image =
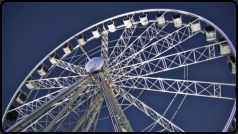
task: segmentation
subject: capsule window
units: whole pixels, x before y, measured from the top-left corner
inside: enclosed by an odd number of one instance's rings
[[[147,14],[143,14],[139,16],[139,18],[141,22],[142,25],[144,26],[148,25],[149,21],[148,22]]]
[[[132,25],[132,21],[131,23],[130,17],[127,17],[123,19],[124,24],[126,28],[130,28]]]
[[[190,18],[191,28],[192,32],[196,32],[201,30],[200,20],[196,18],[192,18],[191,20]],[[195,20],[196,20],[196,21],[195,22]]]
[[[48,69],[46,65],[45,64],[41,64],[37,69],[37,72],[42,76],[46,75],[48,71]]]
[[[212,26],[208,26],[204,28],[206,29],[205,30],[208,32],[213,32],[215,30]]]
[[[92,33],[95,38],[99,38],[101,36],[101,32],[100,28],[97,27],[97,28],[92,29]]]
[[[146,17],[147,15],[146,14],[142,14],[141,16],[140,14],[140,18]]]
[[[109,22],[108,25],[114,24],[113,23],[113,22]]]
[[[236,74],[236,60],[234,55],[232,55],[231,57],[230,55],[229,65],[229,69],[231,73]],[[230,62],[230,60],[231,60],[231,61]]]
[[[28,87],[28,89],[34,89],[35,88],[33,84],[32,83],[34,82],[29,82],[27,81],[35,80],[35,78],[31,76],[30,76],[25,83],[26,87]],[[36,84],[37,84],[37,82],[33,83]]]
[[[179,14],[175,14],[173,17],[173,19],[176,19],[181,17],[181,15]]]
[[[192,19],[190,19],[190,23],[193,22],[193,24],[199,23],[199,19],[198,18],[192,18]],[[193,22],[194,20],[195,22]],[[196,20],[197,19],[197,20]],[[195,21],[196,20],[196,21]]]
[[[218,52],[222,55],[228,55],[232,52],[231,51],[229,44],[226,42],[222,43],[220,43],[218,46]],[[218,38],[218,42],[220,42],[227,40],[223,37],[222,36],[219,40]]]
[[[125,21],[130,19],[130,17],[127,17],[123,19]]]
[[[207,26],[203,29],[205,30],[206,41],[211,41],[209,42],[214,41],[216,40],[216,30],[211,26]]]
[[[116,25],[114,24],[117,24],[113,21],[112,21],[107,24],[107,25],[110,32],[115,32],[116,30]]]
[[[50,55],[51,58],[60,59],[59,55],[56,53],[54,53]]]
[[[87,39],[85,35],[81,34],[81,35],[77,37],[78,41],[81,46],[85,45],[87,43]]]
[[[21,91],[17,94],[17,95],[15,99],[16,102],[21,105],[25,103],[27,96],[25,92]]]
[[[174,24],[174,25],[177,29],[178,28],[182,26],[182,18],[181,14],[176,14],[172,17]]]
[[[155,16],[157,20],[159,25],[164,25],[165,23],[165,19],[163,15],[162,17],[163,13],[160,13]]]
[[[68,43],[64,45],[63,48],[64,52],[67,54],[71,53],[73,51],[73,47],[72,44]]]
[[[11,121],[16,120],[18,116],[18,112],[14,110],[14,111],[9,112],[6,117],[9,121]],[[12,104],[9,110],[11,110],[17,107],[14,106]]]
[[[156,14],[157,19],[158,18],[164,14],[162,13],[158,13],[160,14]]]

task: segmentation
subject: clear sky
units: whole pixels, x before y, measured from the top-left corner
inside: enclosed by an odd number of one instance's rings
[[[102,2],[75,2],[56,2],[5,2],[2,6],[2,116],[14,93],[28,74],[44,57],[65,40],[82,30],[98,22],[111,17],[124,13],[138,10],[156,8],[163,8],[183,10],[199,15],[209,20],[215,24],[231,39],[233,44],[236,44],[236,5],[232,2],[188,2],[129,2],[125,3],[121,2],[114,2],[110,3]],[[179,112],[174,119],[174,123],[186,131],[222,131],[230,113],[233,101],[224,100],[199,97],[187,96]],[[195,65],[189,68],[189,76],[190,80],[195,80],[215,82],[234,83],[234,76],[228,70],[227,60],[224,58],[220,61],[210,61],[205,64],[201,64],[202,69]],[[162,114],[174,96],[173,94],[162,94],[158,92],[146,92],[142,97],[144,102]],[[141,131],[143,126],[143,122],[145,122],[143,113],[138,111],[135,107],[124,110],[133,127],[134,131]],[[98,122],[97,131],[113,131],[109,118]],[[178,95],[173,106],[166,116],[170,120],[185,95]],[[183,74],[176,69],[165,74],[161,73],[160,77],[169,78],[176,78],[179,74],[183,79]],[[109,115],[104,107],[104,112],[100,113],[100,117],[105,117]],[[227,89],[232,95],[234,92],[234,87],[231,89]],[[32,75],[37,78],[39,75],[35,73]],[[191,44],[199,42],[199,39],[195,42],[190,42]],[[85,49],[90,49],[90,47],[85,46]],[[137,112],[137,117],[132,116]],[[123,23],[118,21],[118,25]],[[155,129],[153,131],[159,131]]]

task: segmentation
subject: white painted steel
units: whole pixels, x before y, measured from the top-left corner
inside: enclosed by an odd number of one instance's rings
[[[114,19],[125,16],[132,15],[137,14],[135,13],[148,12],[160,11],[171,12],[175,12],[183,14],[197,17],[200,20],[205,22],[213,26],[219,33],[225,37],[228,42],[229,45],[232,49],[232,54],[236,55],[236,51],[235,51],[234,47],[229,39],[216,25],[202,17],[191,13],[179,10],[171,9],[151,9],[147,10],[143,10],[131,12],[119,15],[105,20],[91,26],[83,30],[76,34],[74,35],[76,36],[98,25],[108,21]],[[66,43],[74,38],[73,35],[72,37],[68,39],[52,51],[43,59],[38,63],[35,67],[28,75],[23,81],[13,96],[6,110],[2,119],[2,122],[4,122],[6,115],[7,111],[9,112],[8,110],[13,101],[20,89],[23,85],[29,76],[36,70],[38,66],[44,62],[48,57],[48,56],[52,54]],[[234,115],[234,114],[236,103],[234,103],[234,106],[231,114],[226,126],[223,131],[226,131],[227,129],[227,125],[231,124],[230,123],[230,117],[231,119]],[[71,50],[64,50],[66,54],[61,57],[61,60],[65,58],[70,53],[69,51]],[[138,22],[136,22],[130,23],[128,21],[126,27],[128,28],[135,24],[138,24]],[[35,88],[34,84],[27,84],[28,88],[33,89]],[[79,69],[79,71],[74,71],[74,72],[79,74],[80,72],[80,75],[84,75],[82,70]],[[77,45],[73,50],[72,52],[76,50],[79,46],[81,49],[81,45]],[[200,29],[196,26],[196,28],[191,28],[194,33],[194,29],[196,30]],[[89,38],[88,41],[95,39],[95,36],[93,37]],[[117,27],[117,29],[125,26],[125,24]],[[85,55],[87,55],[88,59],[90,59],[86,52],[85,51]],[[69,71],[73,71],[72,67]],[[50,70],[53,66],[52,66],[48,69]],[[61,66],[62,68],[66,69],[65,67]],[[68,65],[71,63],[67,64],[67,63],[64,65]],[[74,65],[73,65],[71,66],[78,67]],[[43,78],[41,77],[39,80],[40,80]],[[97,38],[99,35],[96,36]],[[151,20],[148,21],[151,22]],[[169,21],[170,23],[172,22],[170,21]],[[163,22],[159,23],[162,24],[162,23]],[[59,62],[58,60],[57,64]],[[210,36],[209,34],[208,36]],[[133,20],[133,17],[132,18]],[[210,50],[210,47],[209,48]],[[210,52],[211,54],[211,51]],[[195,60],[196,62],[196,59]]]

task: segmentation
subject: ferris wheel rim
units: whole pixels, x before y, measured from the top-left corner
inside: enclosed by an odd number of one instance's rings
[[[65,44],[71,40],[75,37],[83,33],[84,32],[89,30],[96,26],[112,20],[121,17],[131,15],[139,13],[147,12],[151,12],[162,11],[167,12],[165,11],[171,12],[175,12],[187,15],[194,16],[205,22],[210,25],[214,27],[219,33],[225,37],[232,49],[232,53],[235,55],[236,55],[236,51],[233,44],[232,43],[228,37],[220,28],[210,21],[198,15],[185,11],[174,9],[163,9],[160,8],[156,9],[147,9],[134,11],[114,16],[94,24],[86,28],[75,34],[63,42],[54,49],[39,62],[26,77],[16,91],[10,101],[5,111],[2,120],[2,124],[5,120],[7,111],[9,110],[11,104],[13,103],[14,99],[19,91],[21,90],[21,88],[24,84],[28,77],[32,75],[32,73],[36,70],[38,66],[44,62],[47,58],[57,50],[59,49]],[[224,127],[223,131],[225,131],[225,129],[228,126],[229,122],[234,115],[234,113],[236,110],[236,100],[235,102],[232,111],[232,112],[230,115],[230,117],[227,122],[225,127]],[[91,39],[94,39],[94,37],[91,37]],[[40,80],[42,78],[41,76]]]

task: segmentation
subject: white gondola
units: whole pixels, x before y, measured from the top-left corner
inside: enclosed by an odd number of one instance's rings
[[[140,21],[143,26],[145,26],[149,24],[149,23],[148,19],[147,14],[143,14],[139,16]]]
[[[112,21],[107,24],[107,25],[110,32],[115,32],[116,30],[116,23],[113,21]]]
[[[73,47],[72,44],[68,43],[63,46],[63,51],[67,54],[71,53],[73,51]]]
[[[48,70],[47,66],[46,65],[42,63],[37,69],[37,71],[40,75],[41,76],[45,76],[47,74]]]
[[[205,31],[206,41],[207,41],[211,42],[216,40],[216,30],[211,26],[206,26],[204,30]]]
[[[26,102],[27,94],[21,90],[20,89],[20,93],[19,91],[15,99],[16,102],[21,105],[25,103]]]
[[[49,56],[49,60],[52,64],[56,64],[57,63],[56,59],[58,59],[59,61],[60,58],[58,54],[57,53],[53,53],[53,54]]]
[[[30,76],[25,83],[26,87],[28,87],[29,90],[30,88],[30,90],[35,88],[35,86],[34,85],[38,83],[30,82],[28,81],[35,80],[35,78],[31,76]]]
[[[174,24],[174,25],[177,29],[178,28],[182,26],[182,15],[180,14],[176,14],[172,17]]]
[[[236,59],[234,55],[233,55],[229,57],[230,61],[229,59],[229,69],[231,73],[236,74]]]
[[[219,43],[218,48],[219,53],[222,55],[229,55],[231,53],[231,49],[228,43],[226,42],[222,43]],[[227,40],[223,37],[222,37],[217,41],[221,42]]]
[[[192,32],[196,32],[201,30],[200,20],[198,19],[197,21],[197,18],[192,18],[191,20],[190,18],[191,28]],[[196,21],[195,22],[195,20],[196,20]],[[191,22],[192,22],[192,23],[191,24]]]
[[[157,20],[159,25],[164,25],[166,21],[165,20],[164,14],[162,13],[160,13],[155,16]]]
[[[126,28],[130,28],[132,26],[132,22],[130,17],[127,17],[123,19],[123,22]]]
[[[6,117],[9,121],[13,121],[17,119],[18,115],[18,112],[14,110],[14,111],[9,112]],[[15,109],[16,107],[12,105],[11,106],[9,110]]]
[[[92,29],[92,33],[94,37],[95,38],[99,38],[101,36],[101,32],[100,28],[96,27],[97,28]]]
[[[85,35],[81,34],[83,35],[81,35],[77,37],[78,41],[81,46],[85,45],[87,43],[87,39]]]

